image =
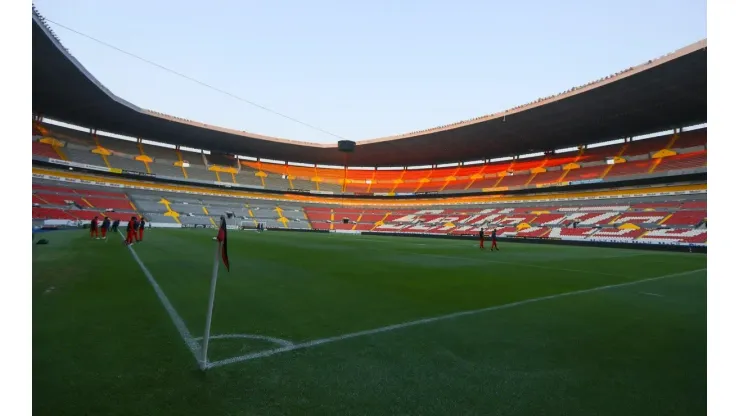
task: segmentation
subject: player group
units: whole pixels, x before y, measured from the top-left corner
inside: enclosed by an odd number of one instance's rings
[[[91,222],[90,227],[90,237],[98,240],[102,239],[107,241],[107,234],[109,230],[112,232],[119,232],[120,220],[116,219],[112,223],[109,217],[104,217],[101,224],[98,216],[95,216]],[[124,242],[125,245],[129,245],[143,241],[143,237],[146,221],[143,217],[140,219],[135,216],[132,216],[127,225],[127,236]]]
[[[494,252],[494,249],[499,252],[499,249],[497,245],[497,229],[494,228],[491,232],[491,246],[490,250]],[[481,228],[479,232],[480,245],[479,246],[480,249],[485,249],[484,242],[485,244],[485,233],[483,228]]]

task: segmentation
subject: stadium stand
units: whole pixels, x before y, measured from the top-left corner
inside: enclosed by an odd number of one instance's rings
[[[141,172],[146,172],[146,167],[142,162],[135,160],[131,157],[126,157],[114,155],[107,156],[109,166],[115,168],[119,168],[125,170]]]
[[[653,172],[663,172],[675,170],[698,168],[703,167],[707,165],[707,160],[706,151],[697,151],[699,152],[686,153],[668,157],[662,159]]]
[[[172,177],[177,178],[184,178],[183,172],[182,168],[178,166],[174,166],[174,161],[159,160],[155,160],[154,162],[149,164],[152,173],[156,175]]]
[[[49,158],[59,158],[57,153],[52,146],[48,144],[42,143],[40,141],[34,140],[32,143],[32,154],[38,156]]]
[[[209,155],[144,144],[52,126],[52,132],[62,140],[67,140],[64,150],[70,160],[81,163],[119,168],[171,177],[262,186],[268,189],[358,193],[471,192],[494,188],[513,188],[525,186],[540,186],[557,182],[623,177],[634,175],[661,174],[667,171],[706,167],[706,128],[640,140],[564,153],[471,166],[459,166],[429,169],[379,170],[335,169],[240,160],[238,164],[241,171],[234,174],[216,169],[209,171],[205,163],[213,163],[218,167],[233,168],[236,164],[234,157],[225,155]],[[34,140],[34,154],[57,159],[59,155],[52,146]],[[606,159],[619,156],[622,160],[614,164],[607,164]],[[184,168],[176,165],[179,161],[188,162],[189,166]],[[101,154],[92,153],[93,149],[103,149]],[[673,149],[668,153],[655,154],[665,149]],[[135,159],[146,155],[148,162]]]
[[[621,205],[606,205],[581,202],[582,206],[575,205],[556,207],[513,206],[506,208],[476,208],[433,210],[366,209],[351,211],[339,208],[323,207],[304,207],[305,213],[313,229],[344,230],[358,230],[382,232],[421,233],[467,235],[476,235],[481,226],[488,232],[494,227],[500,227],[503,233],[518,237],[567,238],[590,239],[596,241],[638,241],[642,235],[661,226],[677,226],[674,233],[677,242],[701,243],[702,236],[706,236],[706,230],[690,234],[691,238],[686,240],[680,238],[681,233],[699,225],[706,217],[706,211],[692,210],[692,206],[703,201],[640,203]],[[350,221],[350,225],[341,223],[346,216]],[[653,210],[659,207],[666,211],[660,212]]]

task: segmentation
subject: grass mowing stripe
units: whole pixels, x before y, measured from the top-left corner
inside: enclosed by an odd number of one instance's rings
[[[523,300],[511,303],[473,310],[457,312],[451,314],[427,318],[361,331],[315,340],[265,351],[243,355],[209,363],[207,368],[212,368],[270,356],[285,352],[308,348],[358,337],[377,334],[429,323],[509,308],[548,300],[606,290],[639,284],[664,279],[688,275],[708,269],[704,268],[684,272],[667,274],[655,277],[622,283],[603,286],[570,292],[561,293],[542,297]]]
[[[480,262],[511,265],[525,267],[535,268],[544,270],[559,271],[597,275],[623,278],[623,275],[588,270],[565,268],[546,266],[524,262],[513,262],[498,260],[477,258],[475,257],[461,257],[444,255],[429,253],[423,253],[415,252],[414,255],[445,259],[464,260],[476,261]],[[370,248],[369,250],[384,252],[386,251],[376,248]]]
[[[127,247],[135,260],[152,286],[157,296],[167,312],[183,340],[192,353],[196,361],[200,364],[201,360],[200,346],[191,334],[183,320],[177,312],[157,282],[138,256],[136,252],[131,245]],[[119,230],[119,234],[125,239],[122,233]]]

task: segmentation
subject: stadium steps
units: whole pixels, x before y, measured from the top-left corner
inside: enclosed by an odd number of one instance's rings
[[[654,160],[654,161],[651,165],[648,171],[648,174],[652,174],[661,162],[663,159],[662,157]]]
[[[386,212],[383,218],[379,221],[374,224],[370,231],[372,231],[377,227],[383,225],[385,220],[391,215],[391,212]]]
[[[289,228],[288,225],[289,220],[283,215],[283,211],[281,207],[280,206],[276,206],[274,210],[278,215],[278,217],[277,221],[282,223],[284,227],[285,228]]]
[[[391,189],[390,194],[395,195],[396,190],[401,183],[403,183],[403,176],[405,175],[406,171],[407,170],[403,170],[401,173],[401,176],[394,180],[394,185]]]
[[[456,170],[454,171],[452,175],[448,176],[445,181],[444,185],[440,188],[438,192],[442,192],[451,182],[457,179],[457,175],[459,172],[462,166],[458,166]]]
[[[343,175],[341,183],[341,191],[342,193],[346,192],[347,176],[347,167],[345,166],[343,170]]]
[[[232,179],[232,183],[237,184],[236,177],[236,176],[232,171],[231,175]]]
[[[356,230],[357,224],[361,221],[362,215],[363,214],[360,214],[355,221],[355,224],[353,225],[351,230],[354,231]]]
[[[81,197],[81,200],[86,203],[89,207],[94,207],[93,204],[90,203],[85,197]]]
[[[166,211],[163,215],[174,218],[172,219],[179,224],[181,224],[181,222],[179,218],[179,213],[178,213],[171,209],[170,202],[164,198],[161,198],[161,200],[157,202],[164,205],[166,210]]]
[[[314,177],[311,178],[311,181],[315,182],[316,189],[317,191],[321,191],[320,187],[320,183],[322,180],[322,179],[319,175],[319,173],[317,167],[318,166],[314,166]]]
[[[179,149],[175,149],[175,152],[178,158],[178,161],[182,164],[184,161],[181,151]],[[181,165],[180,167],[182,171],[183,175],[187,180],[188,176],[188,175],[186,170],[184,166]]]
[[[671,149],[675,144],[679,137],[679,134],[675,133],[674,133],[671,139],[666,147],[666,149]]]
[[[504,178],[508,176],[509,175],[502,175],[504,176],[500,176],[496,183],[493,185],[493,189],[494,188],[498,187],[500,183],[504,180]],[[514,159],[509,165],[503,173],[507,173],[508,171],[512,169],[516,161],[516,159]]]
[[[373,172],[373,174],[370,180],[370,182],[365,190],[365,193],[369,193],[372,186],[375,183],[376,179],[377,170],[376,168]]]
[[[418,186],[414,189],[414,193],[418,192],[421,187],[425,184],[431,181],[429,179],[433,171],[433,169],[429,169],[427,176],[418,180]]]
[[[314,229],[312,221],[309,218],[304,208],[302,208],[302,212],[305,220],[308,225],[308,229],[311,230],[313,230]]]
[[[331,209],[330,218],[330,228],[328,229],[333,230],[334,228],[334,209]]]
[[[103,160],[105,164],[110,170],[111,166],[106,155],[100,154],[102,155],[100,155]]]
[[[563,173],[562,174],[558,179],[556,182],[557,183],[563,182],[565,178],[572,169],[563,169]]]
[[[531,174],[529,178],[525,183],[524,186],[529,186],[530,184],[540,172],[546,172],[545,166],[546,166],[550,158],[550,155],[546,155],[541,164],[534,169],[533,168],[534,172],[530,171]]]
[[[61,159],[66,161],[69,160],[65,154],[63,152],[61,147],[59,146],[52,146],[52,148],[58,156]]]
[[[604,171],[599,177],[601,179],[605,178],[608,174],[613,168],[616,164],[608,164]],[[620,150],[616,156],[616,157],[620,157],[625,153],[629,146],[629,143],[625,143]]]
[[[137,147],[140,153],[140,156],[146,156],[143,146],[143,145],[140,141],[138,142],[137,143]],[[145,166],[146,171],[148,174],[152,174],[151,169],[148,162],[141,161]]]
[[[658,222],[658,225],[661,225],[669,220],[674,214],[670,214]]]

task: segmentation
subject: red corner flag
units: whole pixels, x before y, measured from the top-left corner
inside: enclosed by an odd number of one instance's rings
[[[227,248],[227,232],[226,221],[224,217],[221,218],[221,223],[217,237],[217,241],[218,241],[221,248],[221,253],[223,262],[228,271],[230,271],[230,267],[229,262]]]

